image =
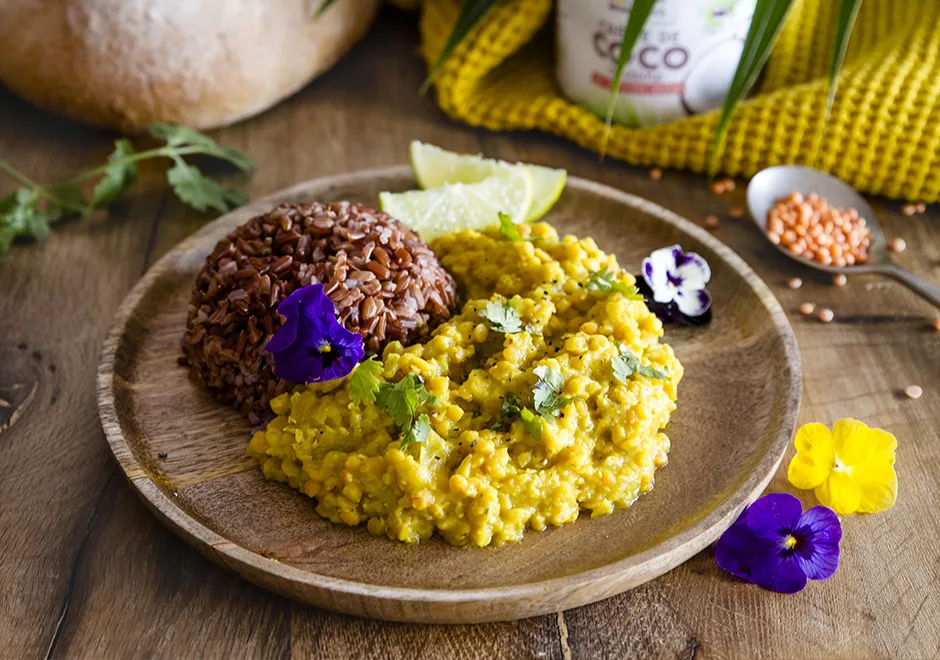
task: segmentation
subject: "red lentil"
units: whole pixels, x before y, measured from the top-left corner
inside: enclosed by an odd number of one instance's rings
[[[864,219],[860,217],[856,209],[841,209],[829,205],[825,199],[812,192],[804,198],[802,194],[795,192],[779,200],[768,213],[767,236],[773,244],[781,244],[794,254],[827,265],[842,267],[865,263],[868,258],[868,250],[871,244],[871,234]]]
[[[917,206],[914,204],[904,204],[901,209],[902,214],[906,216],[910,216],[914,215],[917,211]]]
[[[718,228],[720,223],[718,217],[713,214],[707,214],[704,220],[704,225],[707,229],[714,230]]]
[[[802,286],[803,282],[800,278],[795,277],[789,280],[787,284],[789,288],[794,290],[798,289]]]
[[[815,305],[811,302],[805,302],[800,305],[799,310],[801,314],[808,316],[813,314],[815,310]]]
[[[657,181],[661,179],[663,175],[662,169],[658,168],[653,168],[649,170],[649,175],[652,180]]]
[[[847,284],[847,278],[845,274],[840,273],[833,276],[833,282],[835,286],[842,287]]]
[[[897,253],[903,252],[906,248],[906,241],[901,238],[894,238],[889,244],[889,248],[892,252]]]
[[[907,397],[913,400],[919,399],[923,394],[923,390],[921,386],[914,384],[912,384],[905,389],[904,392]]]
[[[743,210],[739,207],[731,207],[728,212],[728,214],[731,218],[735,218],[735,219],[743,217]]]
[[[819,320],[824,323],[831,323],[834,319],[834,313],[831,309],[825,308],[819,309],[818,316]]]

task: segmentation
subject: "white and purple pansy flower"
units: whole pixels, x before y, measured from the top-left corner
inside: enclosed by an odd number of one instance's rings
[[[664,305],[674,304],[680,313],[688,317],[698,317],[706,313],[711,305],[711,297],[706,288],[711,276],[710,268],[706,260],[694,252],[684,252],[678,244],[653,251],[642,263],[642,276],[652,295],[654,302]]]

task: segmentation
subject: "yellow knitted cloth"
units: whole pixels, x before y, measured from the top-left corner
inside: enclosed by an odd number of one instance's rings
[[[862,5],[847,54],[818,166],[868,193],[931,202],[940,199],[940,0],[866,0]],[[443,66],[435,85],[440,107],[454,119],[495,130],[534,129],[555,133],[597,152],[602,138],[603,120],[563,98],[554,78],[554,26],[549,24],[552,0],[504,0],[491,11]],[[719,169],[728,174],[749,176],[767,166],[782,163],[812,164],[822,130],[836,1],[832,0],[800,0],[795,6],[767,66],[758,93],[740,105],[732,121]],[[610,156],[640,165],[706,170],[718,112],[712,112],[652,128],[635,129],[614,125],[606,151]],[[458,14],[460,0],[425,0],[421,16],[422,54],[429,63],[437,57]]]

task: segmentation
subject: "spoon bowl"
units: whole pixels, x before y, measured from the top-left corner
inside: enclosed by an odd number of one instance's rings
[[[871,233],[871,243],[866,263],[842,267],[827,265],[794,254],[782,245],[774,245],[779,251],[805,266],[830,273],[856,274],[879,273],[895,278],[935,305],[940,307],[940,287],[900,267],[891,260],[886,240],[873,210],[864,197],[853,188],[836,177],[809,167],[793,165],[780,165],[761,170],[751,180],[747,189],[747,206],[752,219],[766,238],[768,215],[778,200],[796,191],[804,195],[814,193],[825,198],[829,204],[843,209],[854,208],[865,221]]]

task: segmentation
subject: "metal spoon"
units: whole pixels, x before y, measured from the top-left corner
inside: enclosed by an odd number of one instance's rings
[[[872,209],[863,196],[846,183],[830,175],[808,167],[792,165],[782,165],[763,169],[752,178],[747,189],[747,202],[750,215],[766,237],[768,214],[778,200],[795,191],[804,195],[814,192],[823,197],[832,205],[842,208],[855,208],[865,220],[871,233],[871,244],[867,263],[843,267],[829,266],[796,255],[781,245],[775,246],[783,253],[806,266],[831,273],[843,273],[847,275],[867,273],[876,273],[886,275],[896,279],[936,306],[940,307],[940,287],[892,262],[889,255],[885,238]]]

